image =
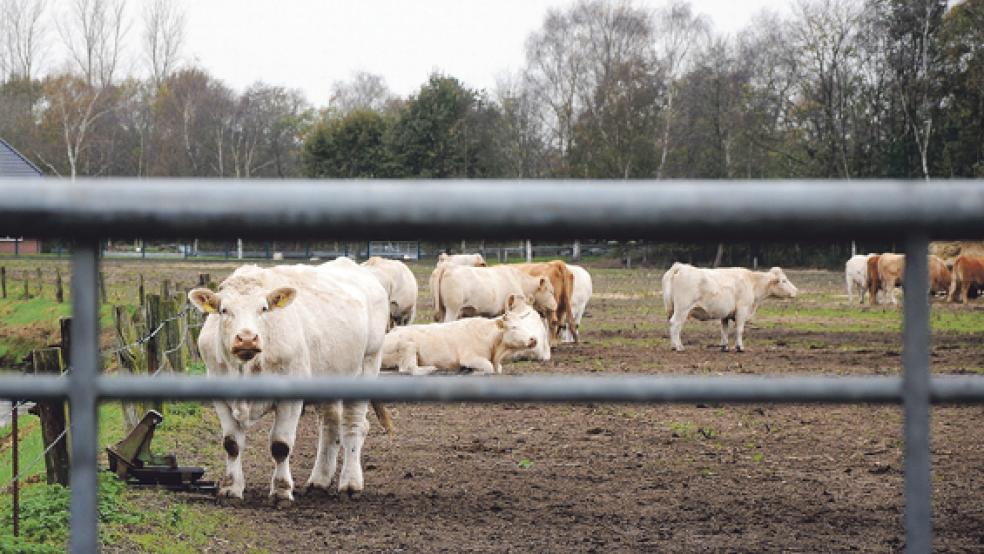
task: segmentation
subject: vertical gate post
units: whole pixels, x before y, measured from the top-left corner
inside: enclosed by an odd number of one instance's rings
[[[65,404],[63,399],[38,401],[38,413],[40,420],[45,453],[44,457],[47,483],[68,486],[69,482],[70,461],[68,453],[67,441],[63,434],[67,424],[65,410]],[[60,348],[55,347],[34,350],[32,358],[34,373],[60,375],[65,367]]]
[[[98,552],[98,527],[97,436],[98,431],[97,412],[97,380],[99,376],[99,315],[97,302],[98,270],[98,242],[76,243],[72,251],[72,280],[73,332],[71,357],[73,369],[68,378],[71,382],[69,395],[72,431],[71,442],[72,449],[70,521],[70,552]]]
[[[903,346],[903,396],[905,436],[905,504],[906,548],[907,552],[930,552],[932,547],[931,500],[932,489],[931,476],[929,374],[929,347],[930,341],[929,308],[928,241],[925,235],[912,235],[905,240],[905,282]]]

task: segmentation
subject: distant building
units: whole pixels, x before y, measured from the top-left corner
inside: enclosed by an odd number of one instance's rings
[[[40,178],[44,175],[39,168],[0,137],[0,178],[14,177],[27,178]],[[0,254],[12,254],[16,253],[35,254],[42,252],[40,240],[11,237],[0,237]]]

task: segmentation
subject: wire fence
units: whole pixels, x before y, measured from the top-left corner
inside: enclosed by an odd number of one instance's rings
[[[75,326],[71,356],[75,370],[65,383],[48,377],[0,377],[0,390],[14,397],[69,398],[73,425],[70,549],[74,552],[97,551],[96,402],[104,398],[188,398],[422,401],[681,402],[891,402],[904,404],[906,549],[913,552],[929,552],[932,546],[929,411],[930,402],[984,402],[982,378],[930,379],[928,301],[907,301],[904,313],[902,377],[676,378],[653,376],[630,379],[615,376],[518,378],[356,379],[101,377],[99,373],[97,286],[99,240],[108,236],[178,237],[199,236],[219,239],[304,240],[315,237],[363,240],[367,237],[412,237],[419,240],[480,239],[565,241],[580,237],[677,242],[850,240],[859,236],[875,241],[904,241],[906,287],[911,299],[928,298],[927,240],[984,236],[984,181],[911,182],[907,181],[646,182],[456,181],[344,182],[164,180],[122,180],[36,181],[0,181],[0,233],[49,238],[74,237],[72,291]]]

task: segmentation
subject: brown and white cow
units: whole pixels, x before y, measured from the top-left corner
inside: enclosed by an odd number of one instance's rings
[[[374,255],[361,264],[374,274],[388,294],[390,305],[390,326],[408,325],[413,322],[415,316],[418,291],[417,281],[409,267],[401,261],[385,259]]]
[[[949,301],[954,302],[966,302],[977,295],[984,287],[984,256],[959,255],[954,262],[952,276],[952,281],[949,293]]]
[[[218,293],[201,288],[188,292],[190,302],[208,315],[197,343],[210,375],[284,375],[303,378],[315,375],[342,375],[374,377],[378,374],[383,340],[389,318],[389,299],[374,275],[349,259],[343,258],[317,266],[278,266],[266,269],[251,265],[240,267],[220,285]],[[294,485],[289,466],[303,401],[293,400],[261,401],[234,401],[218,400],[213,403],[221,425],[227,466],[218,495],[242,500],[245,482],[242,466],[246,429],[271,410],[276,414],[270,436],[270,449],[275,465],[269,493],[274,502],[292,502]],[[343,449],[343,462],[338,484],[339,491],[351,494],[364,490],[361,453],[367,431],[367,401],[344,401],[319,405],[320,433],[318,452],[306,489],[328,489],[334,477],[339,449]],[[381,422],[389,429],[389,419],[382,407],[374,405]]]
[[[467,317],[495,317],[503,314],[508,297],[513,294],[522,295],[534,309],[549,319],[558,308],[552,283],[547,277],[535,277],[519,269],[514,265],[501,265],[490,267],[475,267],[451,265],[445,267],[439,283],[438,291],[440,308],[444,315],[444,323]]]
[[[429,284],[434,304],[434,312],[433,317],[434,321],[439,322],[445,320],[445,315],[443,305],[440,300],[440,284],[444,271],[448,267],[458,265],[477,267],[488,267],[482,255],[478,253],[472,254],[449,255],[445,253],[441,253],[438,259],[438,262],[429,279]]]
[[[736,330],[735,348],[739,352],[744,351],[743,338],[744,326],[754,315],[760,303],[768,297],[788,298],[797,296],[798,291],[779,267],[773,267],[767,272],[755,272],[742,268],[728,268],[704,269],[681,263],[675,263],[664,275],[662,280],[664,304],[670,324],[671,348],[676,351],[684,351],[680,336],[683,324],[689,316],[699,320],[719,320],[721,324],[721,351],[728,351],[728,320],[734,321]]]
[[[548,317],[552,344],[559,335],[561,325],[567,325],[571,331],[575,342],[579,341],[578,331],[572,311],[572,297],[574,290],[574,277],[566,263],[560,260],[555,260],[545,263],[528,263],[514,265],[517,269],[532,276],[548,279],[552,285],[557,307]]]
[[[383,348],[382,368],[397,368],[400,372],[415,375],[425,375],[438,370],[455,370],[466,368],[486,374],[502,373],[502,362],[517,353],[538,347],[543,325],[537,312],[527,305],[522,295],[510,295],[504,315],[493,319],[479,318],[467,318],[452,322],[405,326],[394,329],[386,335]]]
[[[592,279],[588,271],[580,266],[567,264],[574,278],[574,287],[572,297],[571,297],[573,321],[573,328],[579,331],[582,318],[586,310],[586,307],[593,293],[593,284]],[[572,325],[568,324],[562,329],[561,336],[562,341],[566,343],[574,342],[574,336],[571,330]]]

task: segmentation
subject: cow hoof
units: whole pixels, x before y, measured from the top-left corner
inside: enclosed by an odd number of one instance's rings
[[[361,495],[363,488],[359,486],[354,483],[339,486],[339,494],[345,497],[351,498],[355,498]]]
[[[270,494],[270,503],[273,507],[278,508],[286,508],[292,505],[294,501],[293,497],[289,492],[285,495],[281,493]]]
[[[296,494],[306,496],[324,496],[331,495],[330,485],[324,485],[316,483],[309,483],[297,491]]]
[[[235,490],[230,487],[224,487],[219,490],[216,496],[218,503],[222,505],[235,505],[243,503],[243,492]]]
[[[727,352],[729,351],[729,347],[727,346],[721,346],[720,349],[723,352]]]
[[[744,353],[745,351],[745,349],[743,348],[736,348],[735,351],[737,353]]]

